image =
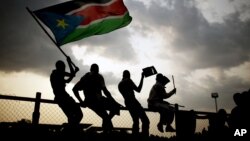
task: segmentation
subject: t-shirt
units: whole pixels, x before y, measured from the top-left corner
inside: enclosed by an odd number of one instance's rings
[[[64,95],[66,93],[65,88],[66,85],[64,77],[64,72],[56,71],[58,70],[53,70],[50,76],[50,80],[53,91],[53,93],[54,93],[56,97],[60,97]]]
[[[163,101],[164,98],[167,93],[164,86],[160,83],[159,84],[158,82],[154,84],[150,91],[149,97],[147,101],[149,102],[147,103],[156,102]]]
[[[132,80],[128,78],[124,78],[126,79],[122,79],[122,81],[118,84],[118,88],[120,92],[123,96],[125,100],[131,100],[135,99],[134,88],[135,90],[136,86]]]
[[[102,92],[101,92],[105,86],[105,84],[103,76],[100,74],[96,74],[89,72],[85,74],[78,83],[81,83],[78,85],[80,85],[83,91],[85,96],[85,100],[89,100],[100,99],[102,96]]]

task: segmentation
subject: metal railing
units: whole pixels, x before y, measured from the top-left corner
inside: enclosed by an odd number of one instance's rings
[[[0,95],[0,111],[1,115],[0,118],[0,122],[11,122],[20,120],[20,116],[22,118],[21,120],[26,119],[31,119],[30,123],[35,124],[48,124],[52,125],[59,124],[67,122],[66,118],[63,113],[63,112],[58,109],[58,107],[53,107],[57,103],[53,100],[41,99],[41,92],[36,92],[36,98],[32,98],[15,96],[4,95]],[[115,127],[120,128],[128,129],[132,127],[132,120],[126,107],[122,107],[121,110],[123,110],[120,116],[116,117],[112,120]],[[159,119],[159,114],[155,113],[152,110],[145,108],[145,110],[150,120],[150,132],[155,135],[162,136],[175,136],[176,134],[175,132],[167,133],[161,133],[155,128]],[[200,115],[195,117],[195,132],[200,132],[208,126],[208,119],[202,115],[215,114],[211,112],[193,111],[195,115]],[[84,113],[84,117],[82,121],[83,123],[92,124],[96,127],[101,126],[101,118],[93,118],[93,115],[88,118],[87,114],[94,115],[93,112],[86,108],[86,111],[82,113]],[[190,111],[180,110],[178,104],[175,104],[176,112],[182,113],[183,112],[188,112]],[[174,127],[180,127],[181,121],[178,125],[175,115]],[[31,104],[26,105],[21,103],[26,103],[31,101]],[[15,103],[10,104],[10,101],[14,101]],[[10,118],[15,115],[16,113],[16,118]],[[20,105],[25,106],[22,108],[20,108]],[[181,120],[177,118],[179,121]]]

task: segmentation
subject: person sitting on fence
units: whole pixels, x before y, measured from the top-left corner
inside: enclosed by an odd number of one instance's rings
[[[159,72],[156,76],[156,82],[153,86],[150,91],[149,97],[147,101],[148,101],[148,108],[159,112],[160,114],[160,119],[158,124],[157,127],[160,132],[164,132],[163,127],[163,125],[166,125],[165,131],[168,132],[172,132],[176,130],[171,126],[171,125],[174,119],[174,107],[173,107],[166,101],[163,100],[166,99],[170,97],[177,92],[175,87],[172,91],[171,90],[168,94],[165,89],[165,85],[171,81],[165,76],[164,76],[160,73]]]
[[[140,83],[138,87],[137,87],[131,79],[130,77],[130,73],[128,70],[124,70],[123,73],[123,77],[121,81],[119,82],[118,87],[119,91],[122,95],[124,98],[126,107],[127,107],[130,114],[133,120],[132,133],[134,134],[138,134],[139,132],[139,121],[141,118],[142,126],[142,134],[148,136],[149,134],[149,123],[150,123],[145,111],[144,110],[140,103],[138,101],[135,96],[134,91],[139,92],[141,91],[143,84],[144,74],[142,71]]]
[[[68,125],[69,123],[70,127],[74,127],[78,126],[83,116],[80,105],[76,103],[74,99],[65,91],[66,83],[69,83],[74,77],[76,73],[79,70],[76,66],[75,70],[72,65],[71,59],[68,57],[67,56],[67,61],[70,69],[70,73],[66,72],[65,71],[65,64],[64,62],[60,60],[56,62],[55,67],[56,65],[56,69],[52,71],[51,75],[50,76],[50,80],[53,91],[53,92],[55,96],[54,100],[59,106],[67,117],[68,119]],[[67,77],[67,79],[64,78]]]
[[[120,115],[120,107],[121,105],[115,101],[106,87],[105,82],[103,77],[99,72],[99,66],[96,64],[92,64],[90,70],[90,72],[86,73],[75,85],[73,88],[73,91],[75,95],[79,101],[81,105],[81,106],[90,108],[91,109],[98,115],[102,118],[102,127],[104,132],[107,133],[113,130],[112,118],[116,115]],[[83,93],[85,97],[84,102],[81,98],[78,91],[82,91],[83,89]],[[106,96],[105,98],[102,94],[102,91]],[[111,111],[108,114],[107,110]]]

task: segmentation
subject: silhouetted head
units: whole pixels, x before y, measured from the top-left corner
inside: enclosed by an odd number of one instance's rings
[[[217,113],[218,118],[217,116],[218,120],[218,124],[224,125],[227,120],[227,113],[225,109],[220,109]]]
[[[225,109],[219,109],[217,113],[218,113],[219,116],[223,117],[227,117],[227,113]]]
[[[160,73],[159,72],[156,76],[156,81],[162,83],[163,77],[164,76]]]
[[[90,71],[93,73],[99,73],[99,69],[98,65],[94,63],[94,64],[91,65]]]
[[[163,76],[162,84],[165,85],[171,81],[165,76]]]
[[[130,78],[130,72],[128,70],[124,70],[123,73],[123,78]]]
[[[65,69],[65,65],[63,61],[59,60],[58,60],[55,65],[57,70],[64,71]]]

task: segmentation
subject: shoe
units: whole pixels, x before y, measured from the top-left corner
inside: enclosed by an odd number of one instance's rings
[[[163,124],[159,124],[161,123],[157,124],[157,127],[159,131],[163,133],[164,132],[163,128]]]
[[[166,126],[166,127],[165,131],[168,132],[175,132],[176,130],[170,125]]]

